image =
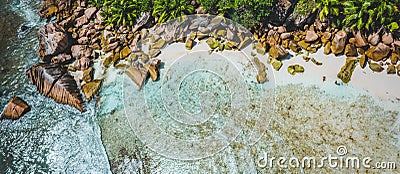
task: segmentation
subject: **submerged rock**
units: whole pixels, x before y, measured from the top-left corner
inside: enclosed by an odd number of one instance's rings
[[[345,65],[342,67],[340,71],[337,75],[337,77],[341,79],[344,83],[348,83],[351,79],[352,74],[356,66],[357,60],[356,58],[347,58]]]
[[[9,101],[5,109],[0,118],[1,119],[10,119],[14,120],[18,119],[25,114],[30,111],[30,107],[25,101],[18,97],[14,96]]]
[[[329,54],[331,53],[331,42],[327,42],[327,43],[324,48],[324,54],[328,55]]]
[[[263,55],[265,55],[266,50],[263,46],[262,43],[258,42],[255,44],[255,48],[258,54]]]
[[[273,60],[275,61],[271,61],[273,62],[271,63],[273,67],[276,71],[279,71],[282,66],[283,65],[281,61],[277,60]]]
[[[84,111],[84,106],[82,96],[76,82],[72,76],[68,74],[67,68],[57,64],[37,63],[27,70],[26,73],[31,83],[34,84],[39,92],[47,97],[53,98],[58,103],[68,104],[73,106],[81,111]]]
[[[82,86],[82,90],[85,96],[87,101],[91,101],[95,94],[96,95],[100,89],[101,88],[102,80],[97,79],[92,81],[88,83],[87,83]]]
[[[50,62],[51,57],[57,55],[65,51],[65,50],[68,46],[68,37],[66,33],[63,28],[56,24],[48,24],[38,30],[38,37],[39,43],[38,48],[38,52],[40,59],[46,62]]]

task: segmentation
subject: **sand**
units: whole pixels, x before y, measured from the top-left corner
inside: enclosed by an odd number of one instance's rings
[[[388,75],[384,73],[374,73],[367,69],[363,70],[358,66],[353,74],[352,80],[348,84],[338,85],[334,82],[338,80],[336,76],[345,61],[345,57],[325,56],[321,50],[315,54],[309,55],[324,63],[318,67],[311,62],[306,62],[302,59],[302,55],[283,61],[283,67],[277,72],[268,64],[269,83],[274,85],[274,103],[265,103],[265,105],[274,105],[276,110],[264,110],[261,121],[251,117],[244,117],[240,120],[247,126],[260,123],[263,128],[263,136],[256,143],[249,143],[249,133],[247,127],[227,146],[220,151],[208,150],[208,157],[195,160],[183,160],[171,159],[170,151],[158,151],[151,146],[144,147],[141,142],[143,137],[138,136],[125,122],[132,122],[129,117],[130,112],[125,112],[119,108],[103,117],[101,123],[103,140],[109,159],[113,161],[113,171],[125,171],[134,169],[137,171],[150,170],[155,173],[190,173],[194,171],[201,173],[238,173],[242,172],[257,173],[283,172],[300,173],[318,172],[327,173],[342,173],[343,171],[361,173],[367,172],[363,169],[357,170],[323,168],[314,170],[293,168],[286,169],[278,168],[262,168],[257,165],[257,161],[262,154],[266,152],[273,157],[293,157],[315,156],[319,157],[329,154],[335,155],[337,147],[343,145],[347,147],[349,155],[360,157],[365,156],[370,156],[376,161],[398,161],[399,157],[398,150],[400,146],[399,102],[396,98],[400,96],[396,89],[399,85],[400,79],[397,75]],[[210,49],[203,42],[195,46],[192,51],[186,50],[183,43],[175,43],[164,48],[159,56],[165,64],[161,72],[161,77],[165,77],[165,71],[177,57],[184,57],[193,52]],[[165,122],[164,116],[158,115],[160,122],[147,129],[147,137],[157,136],[154,131],[159,125],[166,124],[160,127],[169,134],[177,128],[180,138],[185,138],[185,129],[171,122]],[[134,154],[133,149],[141,149],[142,154],[146,154],[146,160],[134,157],[124,156],[118,160],[121,149],[128,149],[128,154]],[[301,74],[291,75],[287,72],[287,65],[298,64],[304,66],[305,72]],[[162,101],[155,100],[148,94],[145,101],[155,101],[146,105],[148,111],[163,106]],[[143,90],[149,92],[158,88],[163,79],[158,82],[147,82]],[[237,51],[227,51],[220,54],[227,56],[241,57]],[[119,83],[135,85],[126,78],[116,78]],[[251,72],[243,77],[249,81],[256,81]],[[138,161],[149,163],[144,169],[137,166]],[[167,147],[171,144],[160,140],[158,146]],[[265,63],[268,55],[257,55]],[[105,87],[104,91],[113,90],[113,83],[108,83],[111,87]],[[250,56],[251,47],[242,50]],[[136,95],[135,88],[129,88],[132,95]],[[179,155],[188,149],[183,149],[175,152]],[[145,119],[144,115],[139,115],[134,119]],[[137,105],[142,101],[136,100],[130,104]],[[400,172],[396,170],[383,170],[387,172]],[[326,76],[326,81],[322,82],[322,76]],[[379,170],[371,170],[375,172],[383,172]],[[102,100],[107,104],[107,99]],[[100,108],[100,113],[105,109]]]

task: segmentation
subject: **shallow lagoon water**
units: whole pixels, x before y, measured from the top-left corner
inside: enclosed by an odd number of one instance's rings
[[[342,86],[340,95],[336,95],[337,88],[325,88],[313,85],[289,84],[278,85],[275,91],[274,111],[266,113],[273,118],[263,123],[266,129],[263,136],[255,143],[247,143],[249,132],[243,130],[237,134],[236,138],[221,150],[210,157],[199,160],[183,161],[169,158],[145,146],[133,131],[124,109],[123,100],[123,84],[127,79],[110,68],[104,87],[100,93],[97,107],[94,101],[88,104],[86,112],[82,113],[71,107],[57,104],[52,100],[40,95],[30,83],[25,75],[25,70],[38,61],[36,50],[37,43],[36,30],[46,22],[40,21],[36,13],[40,2],[20,1],[1,1],[2,16],[20,16],[15,20],[3,22],[1,42],[0,49],[2,53],[1,60],[1,75],[0,106],[4,106],[13,95],[20,96],[32,106],[32,110],[18,121],[1,120],[0,125],[0,171],[11,173],[106,173],[112,171],[116,173],[127,172],[137,173],[151,171],[155,173],[191,173],[195,171],[199,173],[236,173],[240,172],[257,173],[283,172],[300,173],[308,173],[313,170],[299,169],[260,168],[257,164],[257,160],[265,152],[272,156],[279,157],[304,156],[334,154],[338,145],[346,145],[349,155],[362,156],[368,155],[377,161],[399,161],[400,137],[399,109],[385,109],[383,103],[366,93],[354,94],[355,89]],[[192,105],[181,105],[192,114],[198,112],[202,105],[195,102],[197,96],[192,93],[201,90],[194,87],[182,91],[179,100],[193,102]],[[183,86],[192,86],[207,79],[217,80],[216,87],[220,87],[219,78],[210,74],[198,73],[186,78],[198,81],[184,81]],[[315,172],[340,173],[344,170],[329,169],[325,168],[312,171]],[[29,31],[17,33],[22,24],[29,26]],[[148,82],[147,89],[151,90],[158,85]],[[157,102],[148,106],[158,107],[158,99],[147,96]],[[397,170],[386,170],[387,173],[400,172]],[[221,124],[208,129],[215,131]],[[198,138],[194,136],[182,138]],[[227,101],[225,95],[220,95]],[[162,114],[159,119],[165,119]],[[250,125],[256,124],[249,121]]]

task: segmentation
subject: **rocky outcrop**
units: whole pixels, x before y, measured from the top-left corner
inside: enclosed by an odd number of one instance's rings
[[[9,101],[5,109],[0,118],[1,119],[10,119],[14,120],[18,119],[25,114],[30,111],[30,107],[25,101],[18,97],[13,96]]]
[[[68,104],[73,106],[81,111],[85,110],[84,109],[83,100],[79,89],[76,82],[72,76],[68,74],[67,68],[57,64],[37,63],[27,70],[26,73],[31,83],[34,84],[39,92],[47,97],[53,98],[58,103]]]
[[[65,50],[68,46],[68,37],[66,33],[63,28],[56,24],[48,24],[38,30],[38,40],[39,38],[38,52],[40,59],[46,62],[50,62],[50,61],[52,57],[64,52]]]

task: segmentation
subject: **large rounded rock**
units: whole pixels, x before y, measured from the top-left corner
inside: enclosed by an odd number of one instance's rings
[[[382,43],[380,43],[376,46],[371,47],[368,51],[367,49],[366,53],[367,57],[375,61],[379,61],[388,56],[390,52],[390,47]]]
[[[68,38],[63,28],[56,24],[48,24],[38,30],[38,40],[39,38],[38,52],[40,59],[41,59],[46,62],[50,62],[52,56],[55,56],[63,52],[68,46]]]
[[[334,37],[333,42],[332,40],[331,50],[333,54],[339,54],[343,52],[344,51],[347,37],[347,33],[345,31],[341,30],[342,31],[337,32]]]

